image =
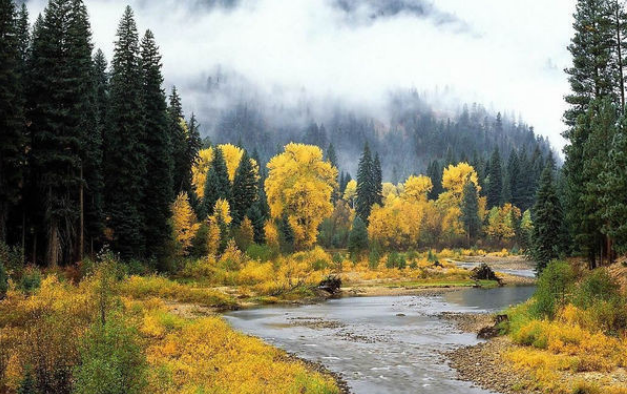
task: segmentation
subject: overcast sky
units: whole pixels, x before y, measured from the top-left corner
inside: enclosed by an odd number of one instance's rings
[[[162,50],[166,83],[184,86],[220,65],[233,70],[270,93],[275,88],[306,92],[316,98],[331,97],[352,103],[375,107],[382,104],[390,89],[416,87],[419,91],[452,88],[456,95],[466,102],[478,101],[490,108],[518,113],[540,133],[549,136],[554,147],[561,149],[563,97],[569,88],[563,70],[571,62],[566,48],[572,33],[573,0],[191,0],[84,0],[90,13],[95,45],[103,49],[110,60],[117,24],[127,3],[134,8],[140,31],[151,28]],[[45,0],[29,0],[32,19],[44,8]],[[235,7],[205,6],[211,2],[236,2]],[[200,105],[190,100],[186,104],[189,111]]]

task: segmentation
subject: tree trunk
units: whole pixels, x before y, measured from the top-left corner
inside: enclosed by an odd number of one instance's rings
[[[59,260],[60,248],[59,231],[57,222],[53,220],[50,226],[48,236],[48,245],[47,258],[49,267],[54,268],[58,267]]]

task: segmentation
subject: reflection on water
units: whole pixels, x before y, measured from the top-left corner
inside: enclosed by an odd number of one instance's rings
[[[471,289],[447,294],[441,297],[415,297],[411,296],[395,297],[346,298],[300,307],[277,307],[238,311],[227,315],[227,319],[236,329],[262,338],[268,342],[306,359],[320,362],[331,370],[342,374],[355,393],[387,393],[484,394],[489,392],[472,387],[469,383],[455,381],[455,372],[447,366],[440,352],[478,343],[475,334],[461,333],[447,320],[439,319],[436,315],[442,312],[493,312],[527,299],[534,290],[529,287],[507,287],[489,290]]]

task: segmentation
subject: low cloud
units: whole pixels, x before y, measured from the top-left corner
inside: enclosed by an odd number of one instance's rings
[[[574,4],[571,0],[511,0],[440,0],[436,2],[417,0],[300,0],[296,1],[274,0],[85,0],[91,16],[95,45],[103,49],[110,60],[118,21],[127,3],[134,7],[140,30],[150,29],[154,31],[162,51],[166,84],[180,86],[188,113],[214,106],[202,92],[218,67],[239,77],[241,94],[251,93],[282,106],[295,106],[304,95],[318,103],[334,101],[384,115],[390,91],[413,88],[427,92],[446,91],[461,102],[479,101],[492,109],[518,113],[540,133],[549,137],[555,147],[561,148],[563,97],[569,88],[562,70],[571,63],[566,47],[572,33],[571,20]],[[27,1],[33,18],[44,8],[44,0]]]

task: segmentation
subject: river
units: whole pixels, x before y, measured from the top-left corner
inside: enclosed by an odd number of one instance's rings
[[[273,307],[236,311],[225,316],[234,328],[251,335],[259,337],[270,343],[302,358],[321,363],[330,370],[341,375],[355,394],[402,393],[458,394],[485,394],[490,392],[474,387],[469,383],[456,380],[456,373],[447,364],[441,352],[479,343],[475,335],[461,332],[450,321],[437,317],[441,312],[474,313],[499,311],[510,305],[525,301],[533,294],[534,287],[504,287],[495,289],[467,289],[432,297],[413,296],[354,298],[342,298],[308,306]]]

